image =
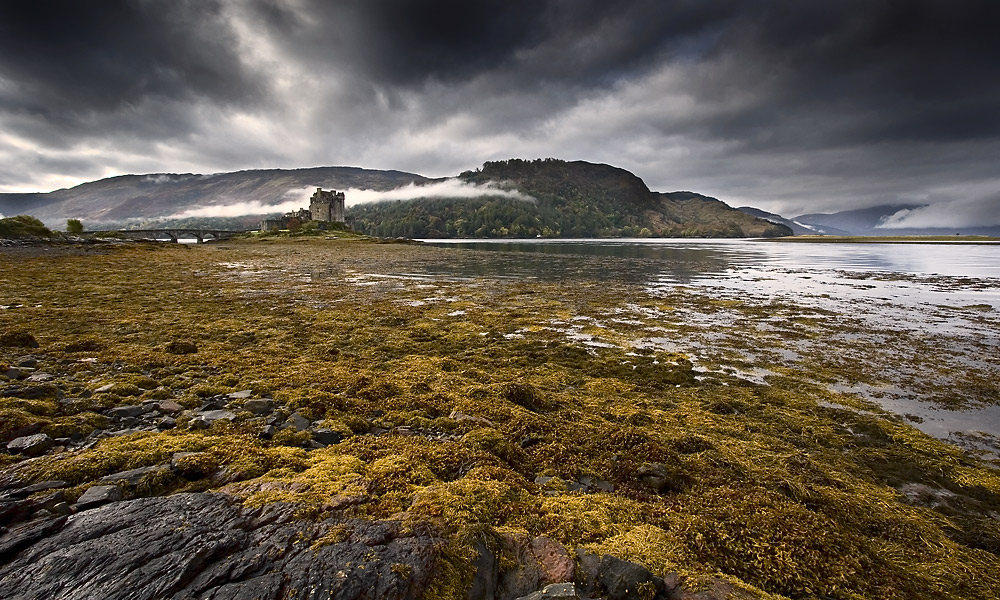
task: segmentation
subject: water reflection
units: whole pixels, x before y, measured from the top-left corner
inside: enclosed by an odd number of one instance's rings
[[[694,278],[708,278],[744,267],[778,267],[790,269],[809,269],[888,272],[916,275],[937,275],[959,277],[1000,278],[1000,245],[932,244],[912,244],[796,243],[735,239],[710,240],[646,239],[586,240],[475,240],[424,240],[431,245],[501,252],[515,252],[522,255],[521,261],[527,261],[521,268],[519,274],[544,275],[527,267],[549,267],[553,256],[581,256],[611,258],[647,262],[645,270],[659,266],[659,274],[669,277],[676,272],[676,282],[687,282]],[[528,261],[525,255],[543,255],[550,258],[542,261]]]

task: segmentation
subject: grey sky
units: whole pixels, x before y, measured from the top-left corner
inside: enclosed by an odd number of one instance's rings
[[[0,191],[44,191],[121,173],[214,172],[254,168],[346,165],[410,171],[429,176],[453,175],[492,159],[551,157],[609,163],[635,172],[655,191],[690,190],[787,214],[833,211],[885,203],[932,203],[935,210],[898,216],[926,221],[938,214],[983,225],[1000,223],[1000,42],[1000,4],[992,1],[860,0],[715,1],[509,0],[424,2],[408,0],[234,0],[55,2],[0,3]]]

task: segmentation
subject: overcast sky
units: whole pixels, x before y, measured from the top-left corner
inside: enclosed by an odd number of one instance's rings
[[[0,1],[0,191],[45,191],[123,173],[187,172],[206,173],[255,168],[343,165],[409,171],[429,176],[454,175],[492,159],[550,157],[608,163],[633,171],[656,191],[692,190],[717,197],[734,206],[747,204],[789,215],[901,202],[934,204],[933,208],[902,214],[901,219],[1000,225],[1000,2],[949,0],[724,1],[506,0],[422,1],[404,0],[102,0],[98,2]]]

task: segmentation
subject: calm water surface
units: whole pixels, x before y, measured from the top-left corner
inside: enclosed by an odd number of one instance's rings
[[[764,304],[777,301],[834,311],[869,323],[873,330],[890,329],[918,336],[933,336],[963,352],[971,342],[987,351],[976,350],[973,357],[995,373],[1000,364],[1000,245],[881,243],[796,243],[752,240],[598,239],[590,240],[424,240],[431,245],[478,250],[459,254],[446,264],[423,266],[424,274],[441,277],[489,277],[571,282],[579,278],[607,279],[639,285],[648,290],[681,286],[723,297]],[[946,411],[906,394],[867,394],[864,389],[849,390],[874,400],[895,413],[916,415],[924,420],[916,426],[942,438],[956,431],[983,431],[1000,437],[1000,398],[975,398],[995,405],[966,411]]]

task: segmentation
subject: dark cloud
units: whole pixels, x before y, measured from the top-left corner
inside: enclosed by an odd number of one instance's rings
[[[0,74],[13,85],[0,98],[3,110],[33,114],[59,127],[70,127],[93,114],[124,111],[150,99],[189,99],[203,97],[222,104],[238,104],[253,100],[257,94],[255,78],[243,68],[235,39],[216,1],[205,0],[159,3],[122,0],[103,0],[98,4],[68,0],[61,1],[42,0],[29,2],[0,2]]]
[[[1000,5],[990,0],[844,0],[830,3],[795,0],[438,0],[196,0],[169,2],[110,0],[98,4],[42,1],[0,3],[0,162],[33,171],[23,182],[86,177],[86,164],[95,165],[91,179],[119,171],[218,171],[243,168],[343,164],[448,175],[495,158],[551,156],[609,162],[634,171],[657,189],[695,189],[738,203],[805,213],[827,206],[848,208],[909,198],[990,198],[1000,183],[992,158],[1000,152],[1000,45],[995,41]],[[14,188],[19,169],[5,168],[0,187]]]

